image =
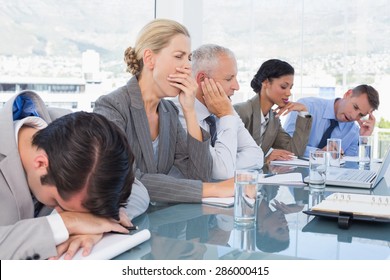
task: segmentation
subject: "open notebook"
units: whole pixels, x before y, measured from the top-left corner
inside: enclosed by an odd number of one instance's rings
[[[91,253],[87,256],[83,257],[81,248],[75,255],[73,259],[76,260],[106,260],[111,259],[132,248],[140,244],[149,239],[151,235],[149,230],[145,229],[129,234],[106,233],[103,237],[93,248]],[[64,255],[59,258],[63,259]]]
[[[350,193],[333,193],[316,205],[307,211],[302,211],[307,214],[326,217],[334,217],[347,216],[352,219],[369,221],[390,222],[390,196],[356,194]]]

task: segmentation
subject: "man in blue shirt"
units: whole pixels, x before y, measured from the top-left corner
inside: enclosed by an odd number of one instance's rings
[[[358,139],[359,135],[363,135],[368,136],[372,134],[375,124],[375,116],[371,113],[379,107],[379,96],[377,91],[371,86],[363,84],[347,91],[342,98],[330,99],[332,100],[313,97],[303,98],[296,101],[305,105],[312,116],[313,122],[308,144],[305,151],[305,156],[308,156],[310,150],[321,149],[326,149],[321,138],[341,138],[342,148],[346,156],[356,156],[358,153]],[[297,116],[297,112],[291,112],[284,125],[284,129],[292,136],[295,128],[295,124]]]

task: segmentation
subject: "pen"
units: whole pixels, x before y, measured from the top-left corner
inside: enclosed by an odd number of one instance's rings
[[[138,226],[124,226],[127,230],[131,231],[132,230],[138,230]]]
[[[125,228],[130,231],[137,230],[138,230],[138,226],[122,226]],[[117,233],[122,234],[126,234],[128,233],[124,233],[115,231],[110,231],[110,233]]]
[[[301,160],[308,161],[309,161],[309,159],[305,157],[300,156],[296,157]]]
[[[265,178],[271,177],[275,175],[276,174],[271,173],[269,174],[265,174],[264,177]]]

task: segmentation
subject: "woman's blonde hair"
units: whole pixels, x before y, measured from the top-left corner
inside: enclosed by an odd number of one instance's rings
[[[128,47],[125,51],[124,56],[124,60],[127,65],[127,71],[134,75],[139,75],[143,68],[143,52],[145,49],[149,49],[155,53],[158,53],[169,44],[170,41],[175,35],[182,34],[188,37],[191,37],[186,27],[179,23],[175,21],[167,19],[157,19],[150,22],[142,28],[138,35],[136,42],[134,47]]]

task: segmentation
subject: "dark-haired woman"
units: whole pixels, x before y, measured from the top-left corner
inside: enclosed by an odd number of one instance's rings
[[[298,156],[303,155],[307,144],[310,133],[312,121],[311,116],[303,104],[289,101],[294,79],[294,68],[286,62],[276,59],[272,59],[264,62],[261,66],[251,82],[251,86],[256,95],[245,102],[234,105],[235,109],[240,116],[248,130],[256,142],[262,149],[265,155],[265,161],[268,162],[274,160],[290,160],[294,155]],[[297,119],[295,132],[292,137],[282,128],[279,117],[287,114],[292,111],[297,111],[300,117]],[[277,107],[272,109],[275,104]]]

